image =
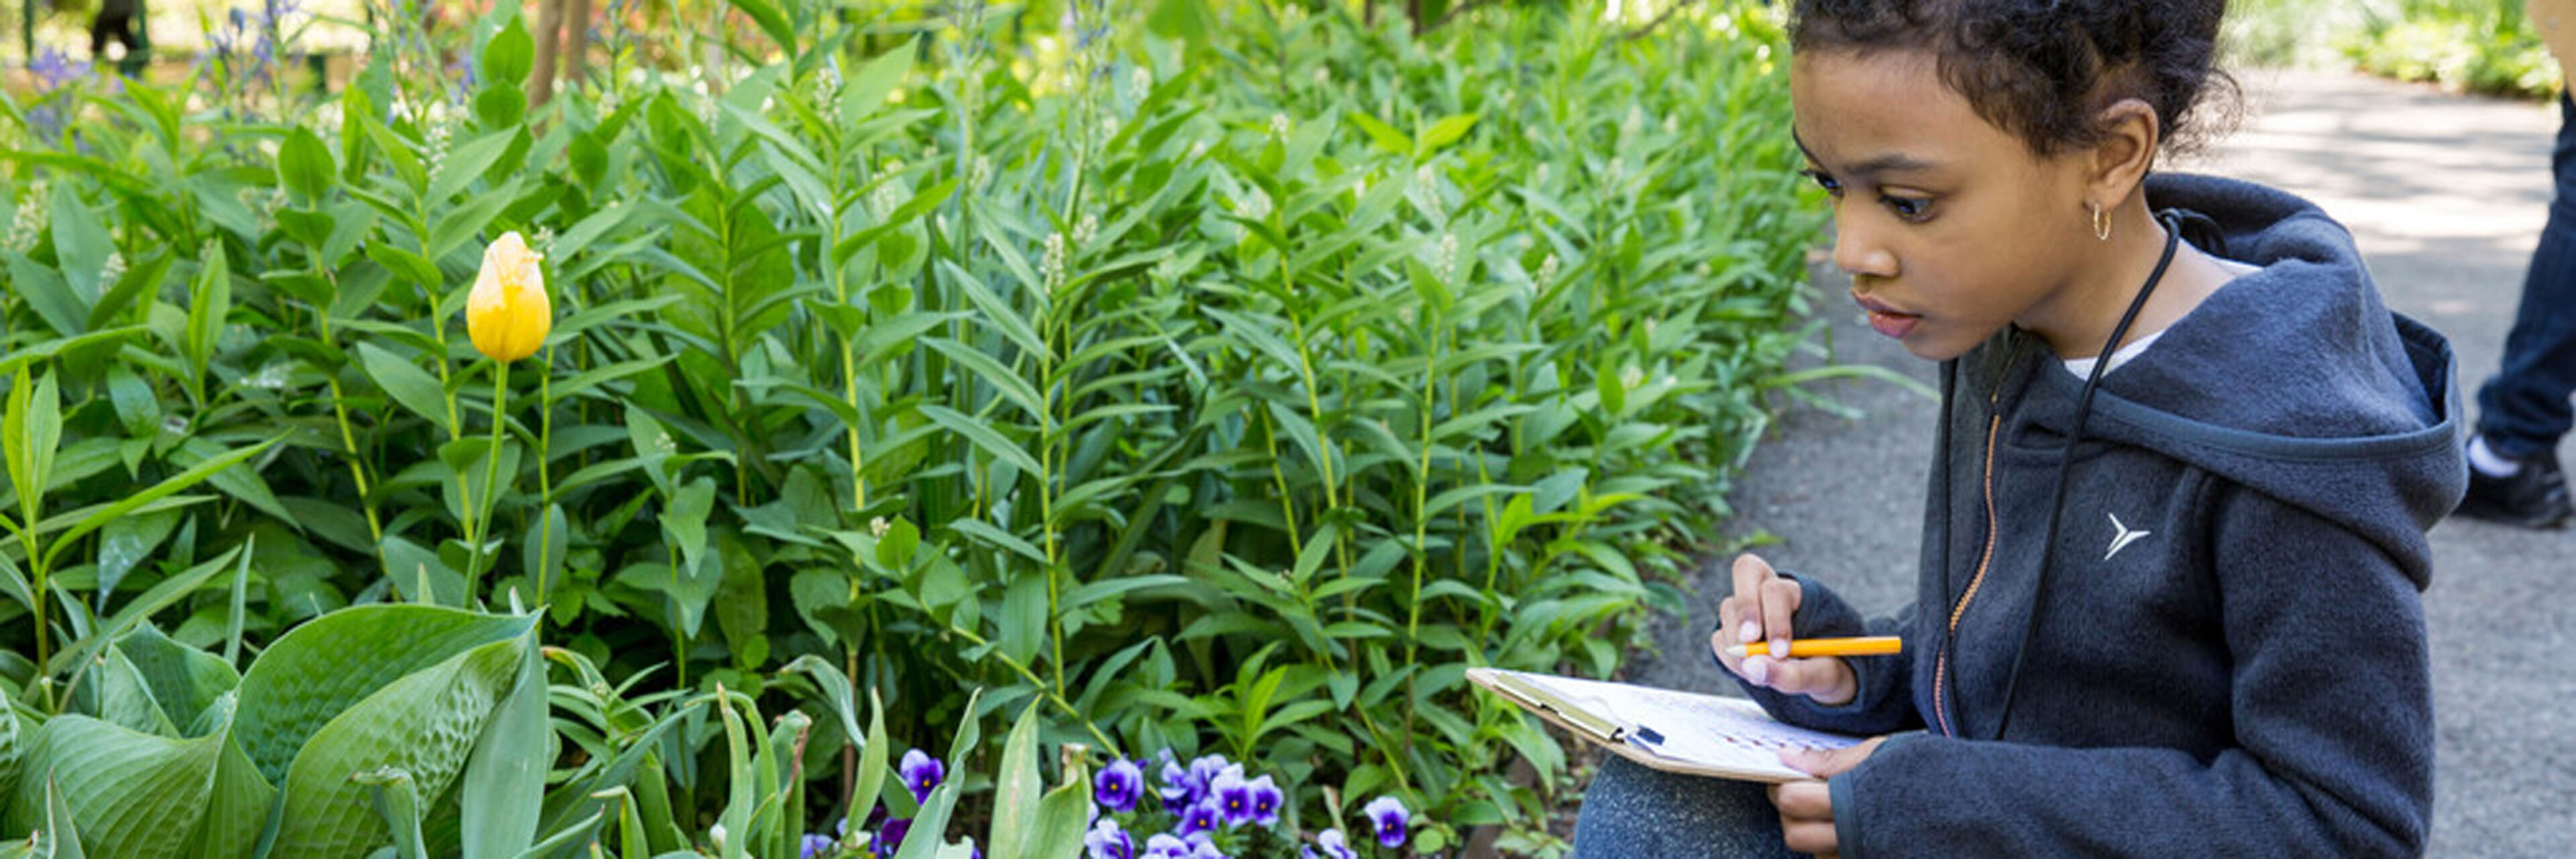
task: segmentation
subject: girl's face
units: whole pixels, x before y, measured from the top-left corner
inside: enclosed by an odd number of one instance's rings
[[[2098,243],[2091,231],[2082,158],[2038,156],[2017,136],[1980,118],[1965,99],[1942,82],[1929,52],[1908,50],[1861,53],[1829,49],[1799,53],[1790,68],[1796,135],[1814,177],[1831,195],[1836,232],[1835,263],[1852,276],[1852,293],[1878,332],[1897,338],[1918,357],[1942,361],[1967,351],[2013,322],[2035,330],[2056,331],[2086,314],[2078,276]]]

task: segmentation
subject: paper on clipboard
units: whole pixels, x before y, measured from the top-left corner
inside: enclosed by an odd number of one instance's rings
[[[1858,744],[1862,739],[1781,724],[1748,700],[1530,673],[1477,667],[1468,671],[1469,679],[1587,740],[1644,765],[1673,772],[1774,783],[1813,778],[1780,762],[1778,752],[1789,749],[1833,750]]]

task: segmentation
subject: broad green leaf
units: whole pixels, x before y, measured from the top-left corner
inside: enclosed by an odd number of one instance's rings
[[[120,637],[114,649],[132,664],[141,677],[147,681],[155,699],[173,725],[188,726],[197,718],[239,685],[240,677],[231,665],[215,655],[179,644],[147,624]]]
[[[271,781],[281,781],[313,735],[327,724],[402,678],[444,663],[479,646],[516,639],[532,628],[536,618],[488,615],[447,608],[416,605],[366,605],[333,612],[291,630],[272,644],[243,676],[238,734],[245,751]],[[426,769],[412,771],[428,783]]]
[[[9,810],[11,832],[46,826],[47,791],[54,788],[68,820],[57,818],[56,827],[76,822],[82,848],[97,855],[143,859],[243,858],[256,835],[273,792],[253,774],[226,770],[227,752],[234,747],[229,697],[209,713],[214,722],[202,736],[183,740],[140,733],[86,716],[65,713],[46,722],[30,741],[24,773]],[[239,819],[217,819],[216,813],[245,812]]]
[[[507,638],[476,646],[435,665],[400,676],[323,724],[294,756],[283,783],[280,824],[273,856],[357,859],[386,842],[364,787],[351,781],[351,775],[391,768],[410,774],[424,796],[442,796],[464,766],[476,740],[519,673],[525,653],[532,647],[532,617],[497,619],[519,631]],[[245,709],[253,703],[246,693],[261,690],[266,655],[245,680]],[[439,611],[421,606],[389,606],[381,608],[408,611]],[[363,610],[369,606],[335,613],[306,626]],[[363,641],[343,644],[363,648]]]

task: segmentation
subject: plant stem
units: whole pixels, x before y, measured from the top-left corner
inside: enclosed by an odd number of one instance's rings
[[[468,556],[468,567],[464,597],[468,606],[474,604],[481,575],[485,569],[485,552],[499,493],[499,466],[503,451],[506,417],[508,362],[494,361],[493,366],[494,392],[491,441],[487,454],[485,497],[479,516],[482,532],[475,537]]]
[[[540,374],[541,394],[540,430],[537,462],[540,484],[539,500],[550,507],[552,503],[551,484],[548,462],[550,452],[551,418],[553,402],[551,395],[551,366],[555,347],[548,344]],[[554,559],[550,558],[552,517],[548,509],[540,509],[538,513],[540,524],[540,533],[537,544],[540,555],[536,573],[536,605],[545,605],[548,590],[548,572]]]

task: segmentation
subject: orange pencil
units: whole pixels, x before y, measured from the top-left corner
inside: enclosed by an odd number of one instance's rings
[[[1902,639],[1894,636],[1796,639],[1789,645],[1789,658],[1829,657],[1898,654],[1902,648]],[[1768,642],[1756,642],[1749,645],[1735,645],[1725,649],[1730,656],[1771,655]]]

